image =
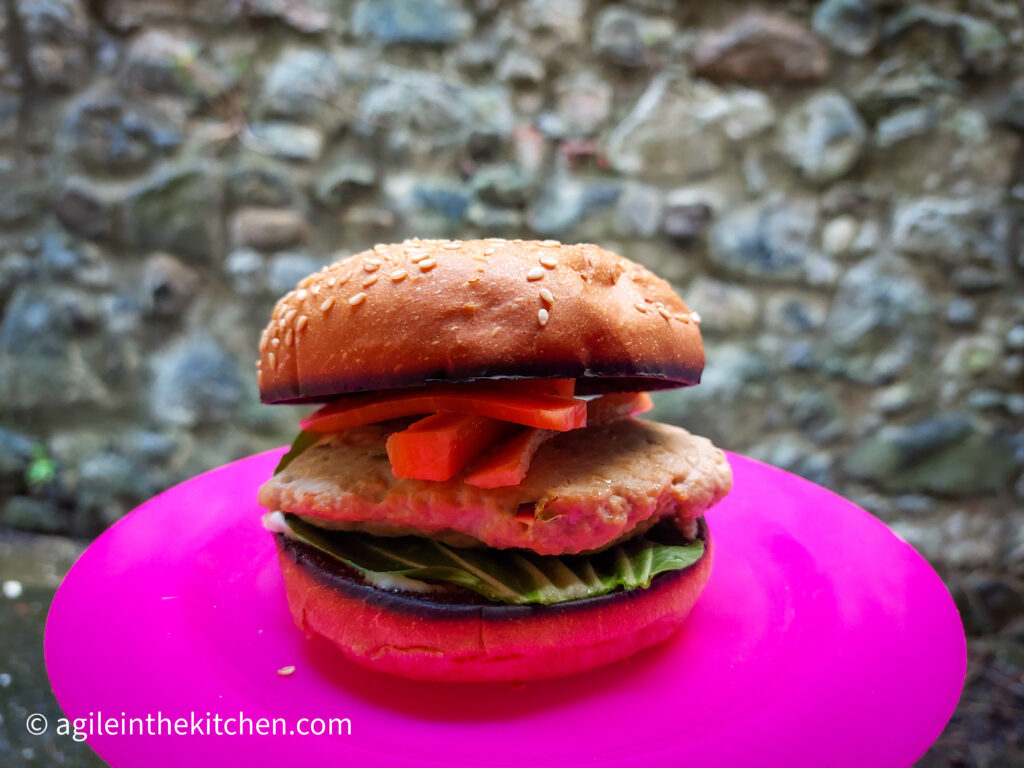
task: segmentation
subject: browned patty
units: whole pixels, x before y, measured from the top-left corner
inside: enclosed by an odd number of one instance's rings
[[[542,554],[568,554],[601,549],[670,515],[684,528],[722,498],[731,487],[732,473],[723,453],[706,440],[677,427],[644,420],[626,419],[559,434],[540,447],[523,482],[516,486],[483,490],[463,483],[461,474],[444,483],[394,478],[385,450],[385,439],[394,426],[372,425],[325,436],[260,488],[259,502],[264,508],[301,514],[317,525],[360,529],[379,535],[419,534],[435,537],[449,536],[454,543],[480,542],[494,548],[526,548]]]

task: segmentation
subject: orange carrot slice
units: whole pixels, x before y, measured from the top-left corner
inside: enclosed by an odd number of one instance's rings
[[[485,456],[473,471],[464,478],[466,484],[486,489],[517,485],[525,478],[533,457],[540,445],[557,433],[553,431],[530,428],[521,430],[510,438],[501,442]]]
[[[416,422],[406,429],[390,435],[386,442],[386,449],[395,477],[437,481],[448,480],[461,470],[472,458],[507,431],[509,425],[500,421],[470,414],[449,413],[434,414]]]
[[[483,488],[492,488],[517,485],[525,478],[534,455],[542,444],[558,433],[550,430],[536,429],[525,429],[494,445],[465,478],[464,483]],[[649,411],[654,405],[646,392],[635,393],[610,393],[588,401],[587,424],[595,424],[629,417],[638,413]]]
[[[565,431],[586,426],[587,403],[580,399],[530,390],[533,380],[521,381],[503,381],[429,385],[421,388],[350,395],[324,406],[300,423],[303,430],[319,433],[332,432],[401,417],[439,412],[450,412],[476,415],[538,428]]]

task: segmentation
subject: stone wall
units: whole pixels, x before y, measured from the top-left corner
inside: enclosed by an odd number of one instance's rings
[[[837,490],[877,513],[922,550],[955,585],[976,631],[1000,630],[1024,604],[1019,579],[1024,562],[1024,296],[1021,212],[1024,202],[1024,11],[1012,0],[915,3],[863,0],[751,4],[573,0],[223,0],[4,0],[0,26],[0,505],[4,526],[89,536],[142,500],[191,474],[290,439],[297,413],[258,405],[253,367],[257,338],[275,298],[319,265],[373,244],[412,235],[460,237],[482,234],[595,241],[644,263],[672,281],[703,317],[709,364],[700,388],[658,396],[658,414]]]

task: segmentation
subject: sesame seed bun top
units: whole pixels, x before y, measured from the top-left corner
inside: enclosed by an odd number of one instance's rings
[[[325,400],[343,393],[420,385],[432,381],[456,381],[503,377],[570,377],[579,379],[577,391],[644,390],[697,384],[705,358],[696,316],[665,282],[640,265],[592,244],[567,245],[556,242],[491,239],[460,241],[412,239],[399,244],[380,245],[337,262],[308,277],[278,301],[260,342],[259,385],[263,402],[280,403]]]

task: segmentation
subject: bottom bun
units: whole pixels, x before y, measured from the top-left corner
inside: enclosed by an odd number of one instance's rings
[[[367,668],[414,679],[444,681],[523,681],[573,674],[616,661],[668,638],[683,622],[710,576],[712,549],[707,527],[701,518],[698,535],[707,542],[703,556],[690,567],[656,576],[649,588],[615,592],[607,595],[553,605],[504,605],[467,598],[468,602],[443,602],[428,595],[384,591],[365,584],[343,566],[312,547],[280,534],[275,535],[287,596],[293,618],[302,630],[328,638],[351,660]]]

